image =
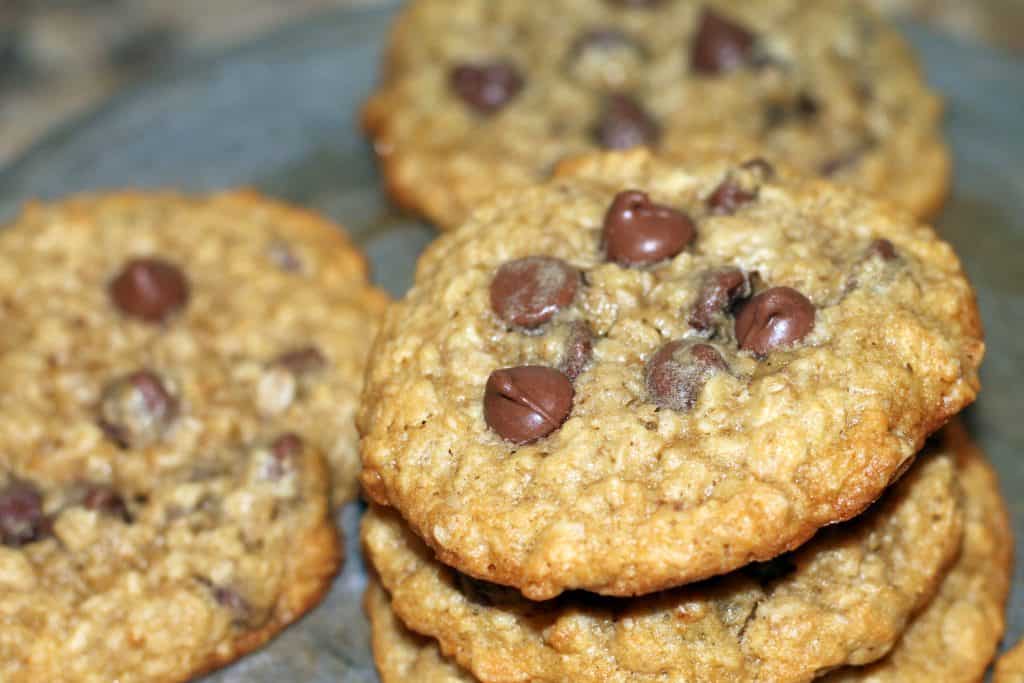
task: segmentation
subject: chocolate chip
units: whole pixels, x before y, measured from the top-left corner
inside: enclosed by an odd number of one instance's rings
[[[608,259],[625,266],[647,265],[674,257],[686,248],[696,236],[696,229],[691,219],[685,214],[672,208],[654,203],[645,193],[635,190],[618,193],[604,219],[603,239]]]
[[[484,400],[484,416],[487,424],[503,438],[518,444],[525,444],[549,435],[563,424],[572,410],[574,393],[570,380],[561,372],[552,368],[540,366],[523,366],[492,371],[486,385]]]
[[[571,382],[575,382],[579,376],[590,364],[593,353],[593,332],[590,327],[585,321],[578,320],[571,323],[559,369]]]
[[[721,355],[715,348],[707,344],[682,341],[674,341],[665,345],[650,358],[647,364],[645,374],[645,383],[649,401],[661,407],[682,412],[689,411],[695,405],[704,386],[711,376],[719,372],[726,372],[729,368]]]
[[[812,331],[815,321],[815,307],[803,294],[789,287],[774,287],[759,294],[747,302],[737,314],[735,324],[736,337],[741,348],[752,352],[758,356],[764,356],[773,350],[799,342]]]
[[[185,306],[189,297],[189,286],[184,274],[178,267],[168,262],[154,258],[140,258],[129,262],[111,282],[109,286],[109,294],[114,304],[123,314],[152,323],[161,323]]]
[[[607,149],[618,150],[656,144],[660,136],[660,126],[635,99],[623,94],[613,94],[607,99],[604,110],[595,130],[595,136],[598,143]]]
[[[579,271],[560,259],[542,256],[533,256],[509,262],[499,268],[490,285],[490,298],[492,309],[504,321],[527,328],[534,328],[548,321],[561,309],[571,304],[576,294],[580,280]]]
[[[119,518],[126,522],[131,522],[131,516],[124,500],[111,486],[100,484],[87,484],[83,495],[82,504],[85,508],[113,517]]]
[[[275,458],[282,461],[293,459],[301,453],[303,448],[303,439],[295,433],[289,432],[278,436],[271,444],[271,451]]]
[[[312,345],[295,349],[281,354],[273,361],[271,365],[279,366],[296,375],[309,375],[321,372],[327,367],[327,360],[319,349]]]
[[[43,513],[41,492],[33,485],[22,481],[13,481],[0,491],[0,544],[10,547],[18,547],[39,540],[46,532],[46,519]]]
[[[250,623],[253,617],[253,610],[248,602],[237,590],[228,587],[215,585],[208,581],[202,581],[209,587],[216,602],[227,609],[232,613],[232,619],[233,623],[241,625]]]
[[[753,201],[757,198],[757,193],[744,189],[734,178],[726,178],[708,198],[707,204],[712,214],[719,215],[731,215],[744,205]]]
[[[867,251],[868,257],[877,257],[885,261],[889,261],[894,259],[898,256],[895,247],[891,241],[881,238],[873,241],[869,246]]]
[[[99,410],[99,424],[108,437],[122,448],[143,448],[159,441],[178,415],[178,401],[170,393],[156,373],[148,370],[141,370],[111,382],[102,393]]]
[[[712,75],[717,75],[735,70],[748,64],[756,39],[754,34],[739,24],[730,20],[708,8],[704,8],[701,14],[691,56],[691,65],[695,72]]]
[[[707,276],[699,293],[693,310],[688,321],[692,328],[702,331],[706,331],[712,328],[715,322],[715,318],[734,304],[738,300],[749,297],[752,289],[750,279],[742,270],[735,268],[728,268],[712,272]]]
[[[454,67],[450,74],[451,87],[468,106],[483,114],[494,114],[500,110],[519,94],[525,85],[525,81],[515,66],[509,62],[497,61],[483,64],[461,64]]]
[[[597,89],[613,89],[621,87],[628,81],[630,77],[642,68],[646,56],[643,48],[625,32],[616,28],[599,28],[583,34],[576,40],[570,50],[567,68],[570,75],[584,85]]]
[[[267,245],[266,254],[271,263],[283,271],[293,273],[302,271],[302,262],[295,253],[290,244],[284,240],[280,239],[274,239]]]

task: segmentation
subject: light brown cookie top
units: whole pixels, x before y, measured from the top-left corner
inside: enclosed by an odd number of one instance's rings
[[[995,672],[993,683],[1024,683],[1024,640],[1017,643],[1014,647],[1006,652],[996,661]]]
[[[687,158],[716,149],[752,149],[809,172],[829,176],[891,198],[924,217],[938,210],[948,190],[951,165],[940,131],[942,103],[926,85],[910,49],[895,30],[857,0],[675,1],[554,0],[541,5],[510,0],[415,0],[406,4],[393,29],[380,87],[364,108],[364,124],[380,157],[387,183],[398,202],[451,229],[499,187],[524,185],[546,176],[561,159],[602,148],[619,149],[644,144]]]
[[[1011,585],[1013,544],[1008,515],[995,473],[979,449],[971,443],[962,425],[958,421],[947,432],[957,451],[959,468],[958,477],[965,494],[963,547],[958,558],[944,579],[937,595],[910,625],[900,642],[887,658],[861,670],[843,670],[824,679],[829,683],[973,683],[982,680],[1002,637],[1005,624],[1005,604]]]
[[[901,635],[911,617],[928,602],[959,549],[962,528],[954,453],[940,448],[923,458],[879,505],[854,522],[824,531],[798,551],[719,579],[642,598],[603,598],[575,592],[541,604],[529,601],[510,589],[474,581],[439,564],[393,512],[373,507],[364,520],[362,534],[367,557],[391,597],[393,609],[409,628],[437,639],[445,652],[483,681],[583,682],[702,681],[803,681],[838,666],[869,663],[885,655]]]
[[[627,152],[579,162],[550,184],[497,197],[459,231],[443,236],[424,253],[410,294],[388,312],[372,357],[360,415],[364,487],[377,502],[395,507],[442,561],[474,577],[517,587],[534,600],[576,588],[609,595],[641,594],[707,578],[797,547],[822,526],[856,516],[906,468],[929,434],[975,397],[983,345],[973,293],[950,246],[900,211],[824,182],[803,180],[761,164],[717,163],[686,169],[661,162],[642,152]]]
[[[11,683],[123,681],[141,683],[177,683],[227,664],[262,645],[320,601],[340,563],[341,551],[328,507],[328,473],[321,453],[281,437],[268,443],[235,443],[193,454],[188,461],[153,474],[146,484],[119,479],[120,470],[111,462],[111,482],[67,482],[38,470],[19,477],[6,461],[0,477],[0,680]]]
[[[325,452],[333,471],[335,500],[342,503],[356,493],[358,457],[354,418],[369,346],[387,299],[368,284],[366,261],[337,226],[311,213],[244,191],[205,197],[134,193],[78,198],[51,205],[33,205],[0,235],[0,290],[5,306],[5,335],[0,344],[0,435],[5,459],[20,475],[53,477],[65,481],[101,477],[143,482],[156,469],[176,466],[210,444],[254,441],[268,434],[295,432]],[[173,415],[137,402],[123,380],[145,370],[176,406]],[[126,312],[116,297],[139,310]]]
[[[340,560],[329,506],[330,480],[324,450],[337,466],[336,491],[352,490],[357,462],[353,415],[361,384],[362,365],[383,296],[367,286],[364,259],[333,225],[306,212],[243,191],[199,198],[160,193],[125,193],[32,205],[0,234],[0,292],[5,330],[0,339],[0,622],[0,679],[7,681],[180,681],[230,661],[267,640],[319,600]]]

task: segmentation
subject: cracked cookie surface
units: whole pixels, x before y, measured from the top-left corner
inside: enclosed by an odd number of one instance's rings
[[[827,175],[901,202],[923,217],[938,211],[949,187],[951,163],[941,135],[941,102],[925,83],[910,50],[896,31],[862,4],[854,1],[775,0],[755,3],[731,0],[628,3],[611,0],[558,0],[539,5],[511,0],[414,0],[403,9],[394,26],[379,88],[364,108],[363,122],[374,143],[393,197],[447,229],[455,227],[498,187],[526,185],[546,176],[561,159],[602,148],[620,149],[644,143],[687,159],[730,149],[754,149],[811,173]]]
[[[860,514],[908,465],[928,435],[975,397],[983,345],[973,293],[950,246],[901,211],[822,181],[804,180],[759,161],[726,162],[683,168],[638,151],[598,156],[570,164],[549,184],[499,196],[459,230],[444,236],[424,252],[411,293],[388,312],[371,359],[360,417],[364,488],[379,503],[395,507],[442,561],[474,577],[516,587],[535,600],[577,588],[609,595],[637,595],[707,578],[796,548],[822,526]],[[494,306],[499,271],[509,264],[542,257],[549,266],[518,269],[527,308]],[[577,278],[571,298],[564,293],[567,272]],[[520,315],[544,309],[542,320]]]
[[[514,590],[468,579],[434,561],[429,550],[408,531],[395,514],[374,507],[364,519],[363,540],[369,562],[375,568],[399,618],[412,629],[438,640],[443,650],[482,681],[580,681],[635,683],[666,680],[807,681],[818,672],[841,666],[865,664],[883,657],[900,637],[911,617],[928,602],[958,550],[962,529],[955,455],[941,446],[926,455],[887,496],[861,518],[823,532],[798,551],[715,580],[641,598],[604,598],[572,592],[540,604],[526,600]]]
[[[0,287],[5,329],[0,350],[0,678],[6,681],[182,681],[235,659],[268,640],[320,600],[341,559],[331,515],[328,454],[343,478],[335,491],[353,488],[357,464],[353,417],[370,330],[385,300],[367,286],[364,260],[335,226],[306,212],[243,191],[199,198],[160,193],[129,193],[75,198],[50,205],[34,204],[0,234]]]

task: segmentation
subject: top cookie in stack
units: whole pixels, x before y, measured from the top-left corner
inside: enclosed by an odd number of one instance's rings
[[[797,547],[823,526],[857,516],[906,470],[928,435],[976,397],[983,344],[973,293],[951,248],[904,212],[823,181],[804,179],[758,159],[721,160],[685,169],[637,151],[599,155],[571,163],[549,184],[499,196],[478,210],[460,230],[443,237],[423,255],[412,291],[388,312],[373,354],[360,415],[365,489],[377,502],[394,507],[443,562],[473,577],[516,587],[530,599],[547,599],[571,588],[618,596],[644,594],[724,573]]]
[[[941,103],[924,83],[912,54],[898,33],[858,1],[820,2],[813,0],[551,0],[542,4],[508,0],[412,0],[400,15],[393,33],[382,85],[364,109],[364,123],[375,143],[390,188],[397,199],[445,228],[457,227],[475,205],[501,186],[528,184],[544,178],[561,159],[599,148],[619,149],[644,144],[687,159],[712,156],[724,150],[753,150],[809,173],[829,176],[900,202],[922,217],[939,209],[949,186],[950,159],[940,134]]]

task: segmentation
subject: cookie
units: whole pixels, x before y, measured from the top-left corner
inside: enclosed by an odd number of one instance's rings
[[[16,400],[10,393],[0,423],[0,432],[18,466],[47,469],[56,458],[80,474],[95,449],[140,471],[176,453],[189,458],[190,446],[214,428],[224,433],[238,413],[245,416],[238,437],[247,439],[260,430],[294,431],[326,454],[333,473],[334,499],[341,504],[357,491],[358,441],[354,421],[367,354],[387,297],[369,284],[366,260],[337,226],[309,212],[241,191],[201,198],[164,194],[121,194],[73,199],[59,204],[31,206],[3,235],[0,248],[7,258],[0,268],[0,287],[9,303],[7,341],[0,350],[5,387],[34,386],[43,375],[49,384]],[[143,369],[155,372],[207,415],[215,407],[217,418],[195,426],[184,408],[177,433],[161,447],[149,448],[151,437],[141,432],[161,428],[157,420],[137,427],[118,425],[114,380]],[[52,435],[62,431],[76,435],[58,446]],[[202,365],[206,355],[217,365],[217,376]],[[23,424],[39,424],[42,415],[51,423],[24,430]],[[115,434],[120,427],[141,433]]]
[[[1002,655],[996,663],[994,678],[994,683],[1024,683],[1024,640]],[[393,632],[390,628],[388,632]]]
[[[368,339],[384,297],[368,287],[363,259],[333,225],[302,211],[243,192],[192,198],[171,194],[112,194],[32,206],[0,235],[0,282],[5,332],[0,343],[0,621],[0,679],[7,681],[182,681],[230,661],[263,643],[318,602],[339,564],[340,549],[332,521],[327,448],[342,477],[335,490],[349,490],[355,477],[353,413]]]
[[[962,425],[956,422],[950,432],[950,439],[957,449],[960,481],[965,493],[964,540],[959,557],[945,578],[936,596],[911,624],[900,642],[888,657],[864,669],[840,671],[826,678],[827,683],[898,683],[973,683],[982,679],[995,653],[1005,627],[1004,607],[1011,586],[1013,543],[1008,514],[999,490],[996,474],[977,447],[971,443]]]
[[[937,212],[950,188],[951,159],[941,133],[942,104],[924,81],[910,49],[893,28],[856,0],[823,3],[810,0],[629,2],[614,0],[558,0],[540,5],[509,0],[415,0],[407,4],[395,22],[380,85],[363,110],[363,122],[379,156],[385,181],[397,202],[450,230],[498,188],[530,184],[545,177],[560,160],[589,151],[647,145],[689,160],[726,150],[760,148],[761,153],[811,173],[832,177],[900,202],[923,217]]]
[[[888,656],[869,667],[845,667],[821,679],[830,683],[960,681],[979,681],[997,645],[1003,626],[1002,606],[1009,588],[1009,530],[1006,514],[990,467],[957,427],[949,438],[959,460],[958,475],[965,491],[966,527],[962,551],[943,581],[936,598],[917,616]],[[366,604],[371,622],[375,657],[383,683],[415,680],[427,682],[465,682],[478,680],[451,659],[442,655],[436,641],[410,632],[393,613],[391,601],[377,579],[373,579],[367,591]],[[561,633],[553,628],[545,640],[571,648],[585,644],[589,634],[601,634],[614,626],[603,624],[591,631],[581,628]],[[501,643],[501,651],[507,655],[522,647],[517,621],[509,619],[499,624],[491,637]],[[700,641],[700,649],[689,652],[693,659],[724,666],[736,663],[726,653],[714,648],[718,641]],[[677,633],[695,627],[689,603],[673,614],[664,628]],[[624,672],[617,678],[601,679],[636,682],[665,679],[665,673],[657,670]],[[495,680],[521,680],[514,675],[528,664],[519,663],[515,669],[494,671]],[[454,658],[474,657],[475,662],[491,656],[489,652],[454,650]],[[656,653],[673,647],[671,641],[658,640],[645,643]],[[739,672],[720,678],[698,678],[693,680],[753,680]],[[585,658],[588,653],[578,649],[568,657]],[[819,644],[812,634],[805,643],[805,649],[810,650],[809,643]],[[538,631],[549,624],[540,619],[535,626]],[[814,673],[795,680],[810,680]],[[761,677],[755,680],[789,680]],[[627,625],[620,617],[618,628]]]
[[[469,579],[440,565],[394,513],[372,508],[363,522],[363,543],[400,619],[414,630],[437,639],[448,654],[483,681],[612,681],[699,680],[802,681],[841,665],[869,663],[885,655],[902,634],[910,618],[927,603],[959,549],[962,528],[954,453],[941,449],[924,457],[884,500],[858,520],[825,531],[796,552],[719,579],[642,598],[624,599],[571,594],[541,604],[526,600],[514,590]]]
[[[549,599],[570,588],[621,596],[642,594],[714,576],[794,549],[824,525],[853,518],[906,469],[928,435],[976,397],[983,341],[973,293],[950,246],[900,211],[820,180],[804,180],[758,160],[681,168],[633,150],[580,161],[552,183],[497,197],[461,229],[434,242],[419,262],[415,287],[386,317],[371,359],[360,417],[364,489],[380,504],[394,506],[444,563],[477,578],[520,588],[530,599]]]

